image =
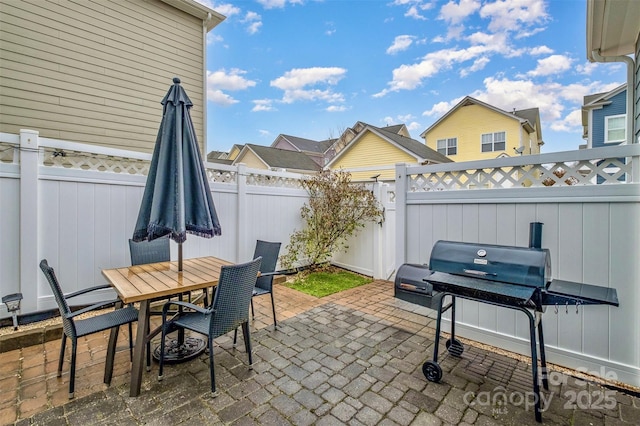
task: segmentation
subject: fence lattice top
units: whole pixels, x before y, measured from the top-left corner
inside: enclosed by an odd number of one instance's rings
[[[622,146],[617,147],[558,153],[556,158],[551,154],[519,157],[479,162],[451,163],[433,166],[411,167],[407,168],[408,190],[413,192],[424,191],[468,190],[525,187],[575,186],[586,185],[618,184],[632,182],[633,162],[630,157],[638,155],[638,146]]]

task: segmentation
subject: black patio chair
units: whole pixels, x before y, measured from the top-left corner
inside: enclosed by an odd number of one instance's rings
[[[160,238],[150,241],[146,240],[138,242],[129,239],[129,243],[131,262],[132,266],[143,264],[162,262],[166,261],[170,261],[170,239],[165,237],[166,238]],[[151,366],[151,357],[150,342],[147,343],[146,358],[146,370],[150,372]],[[160,313],[156,311],[152,311],[151,314],[159,315]]]
[[[186,329],[207,336],[208,342],[210,377],[212,395],[217,396],[215,381],[214,360],[214,339],[240,327],[241,325],[250,369],[252,369],[252,351],[251,347],[248,312],[253,290],[260,267],[261,257],[250,262],[222,267],[219,280],[213,298],[212,306],[206,308],[186,302],[174,301],[167,302],[163,308],[161,346],[159,356],[159,369],[158,380],[162,380],[165,354],[165,339],[167,334],[177,329]],[[169,309],[173,305],[183,306],[183,311],[168,319]]]
[[[69,400],[74,397],[77,342],[78,338],[109,329],[116,328],[116,339],[120,325],[130,324],[138,319],[138,310],[131,306],[120,308],[110,312],[83,319],[76,319],[79,315],[99,309],[115,303],[120,303],[119,299],[98,302],[87,307],[72,312],[67,301],[74,297],[100,289],[111,288],[108,284],[95,286],[64,295],[53,268],[49,266],[47,260],[43,259],[40,263],[40,267],[48,281],[55,297],[63,323],[63,330],[57,376],[61,377],[67,337],[71,340],[72,345],[69,390]],[[133,344],[131,331],[129,335],[130,356],[132,356]]]
[[[262,257],[262,261],[260,269],[260,275],[257,280],[253,293],[253,297],[261,296],[269,294],[271,298],[274,326],[274,330],[277,326],[275,306],[273,292],[273,277],[280,273],[275,270],[278,259],[281,242],[270,242],[258,240],[255,247],[254,258]],[[251,306],[252,317],[255,318],[254,306],[252,297]]]
[[[129,239],[129,244],[131,260],[131,264],[135,265],[161,262],[170,260],[170,242],[169,238],[159,238],[151,241],[147,241],[135,242],[131,239]]]

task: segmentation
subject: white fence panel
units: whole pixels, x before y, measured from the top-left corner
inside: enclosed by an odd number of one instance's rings
[[[384,211],[384,219],[381,224],[373,223],[367,223],[364,228],[360,230],[356,236],[350,237],[347,241],[347,249],[334,255],[332,263],[347,269],[378,279],[389,279],[395,271],[395,198],[394,184],[378,182],[373,184],[367,183],[371,188]]]
[[[18,178],[16,167],[11,164],[5,164],[0,162],[0,292],[2,296],[13,293],[20,292],[19,268],[20,260],[19,256],[20,238],[19,229],[20,217],[20,201],[19,186],[20,182]],[[0,314],[7,314],[6,308],[3,304],[0,308]]]

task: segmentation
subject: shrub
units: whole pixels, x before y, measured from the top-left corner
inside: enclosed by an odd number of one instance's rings
[[[304,228],[293,233],[286,248],[287,253],[280,258],[283,267],[289,268],[305,263],[310,265],[312,269],[316,269],[320,266],[327,263],[338,250],[348,248],[346,244],[347,238],[355,234],[364,227],[366,223],[371,221],[381,223],[383,219],[383,211],[372,192],[368,190],[361,184],[352,183],[350,173],[340,170],[325,170],[314,176],[303,180],[302,185],[309,194],[309,201],[301,209],[301,216],[305,224]]]

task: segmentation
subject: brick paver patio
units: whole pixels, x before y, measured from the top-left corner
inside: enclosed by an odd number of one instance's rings
[[[216,339],[216,373],[219,397],[210,397],[207,354],[186,363],[166,366],[164,381],[157,382],[157,363],[143,376],[142,393],[137,399],[127,396],[130,367],[126,326],[121,331],[112,386],[108,387],[102,383],[108,333],[84,339],[79,349],[75,400],[68,401],[68,363],[61,378],[56,377],[59,339],[0,353],[0,424],[139,425],[143,424],[324,425],[520,425],[535,424],[531,398],[530,368],[526,359],[504,355],[480,345],[466,344],[461,358],[443,354],[440,364],[444,371],[442,383],[428,383],[421,371],[422,363],[431,356],[434,335],[433,320],[424,316],[425,310],[393,298],[393,284],[385,280],[320,299],[311,297],[278,285],[275,292],[279,322],[276,332],[272,328],[269,297],[256,298],[256,319],[252,322],[254,357],[254,370],[247,369],[243,344],[233,349],[231,335]],[[543,391],[543,425],[615,425],[640,424],[640,399],[635,394],[585,381],[554,371],[550,378],[550,391]]]

